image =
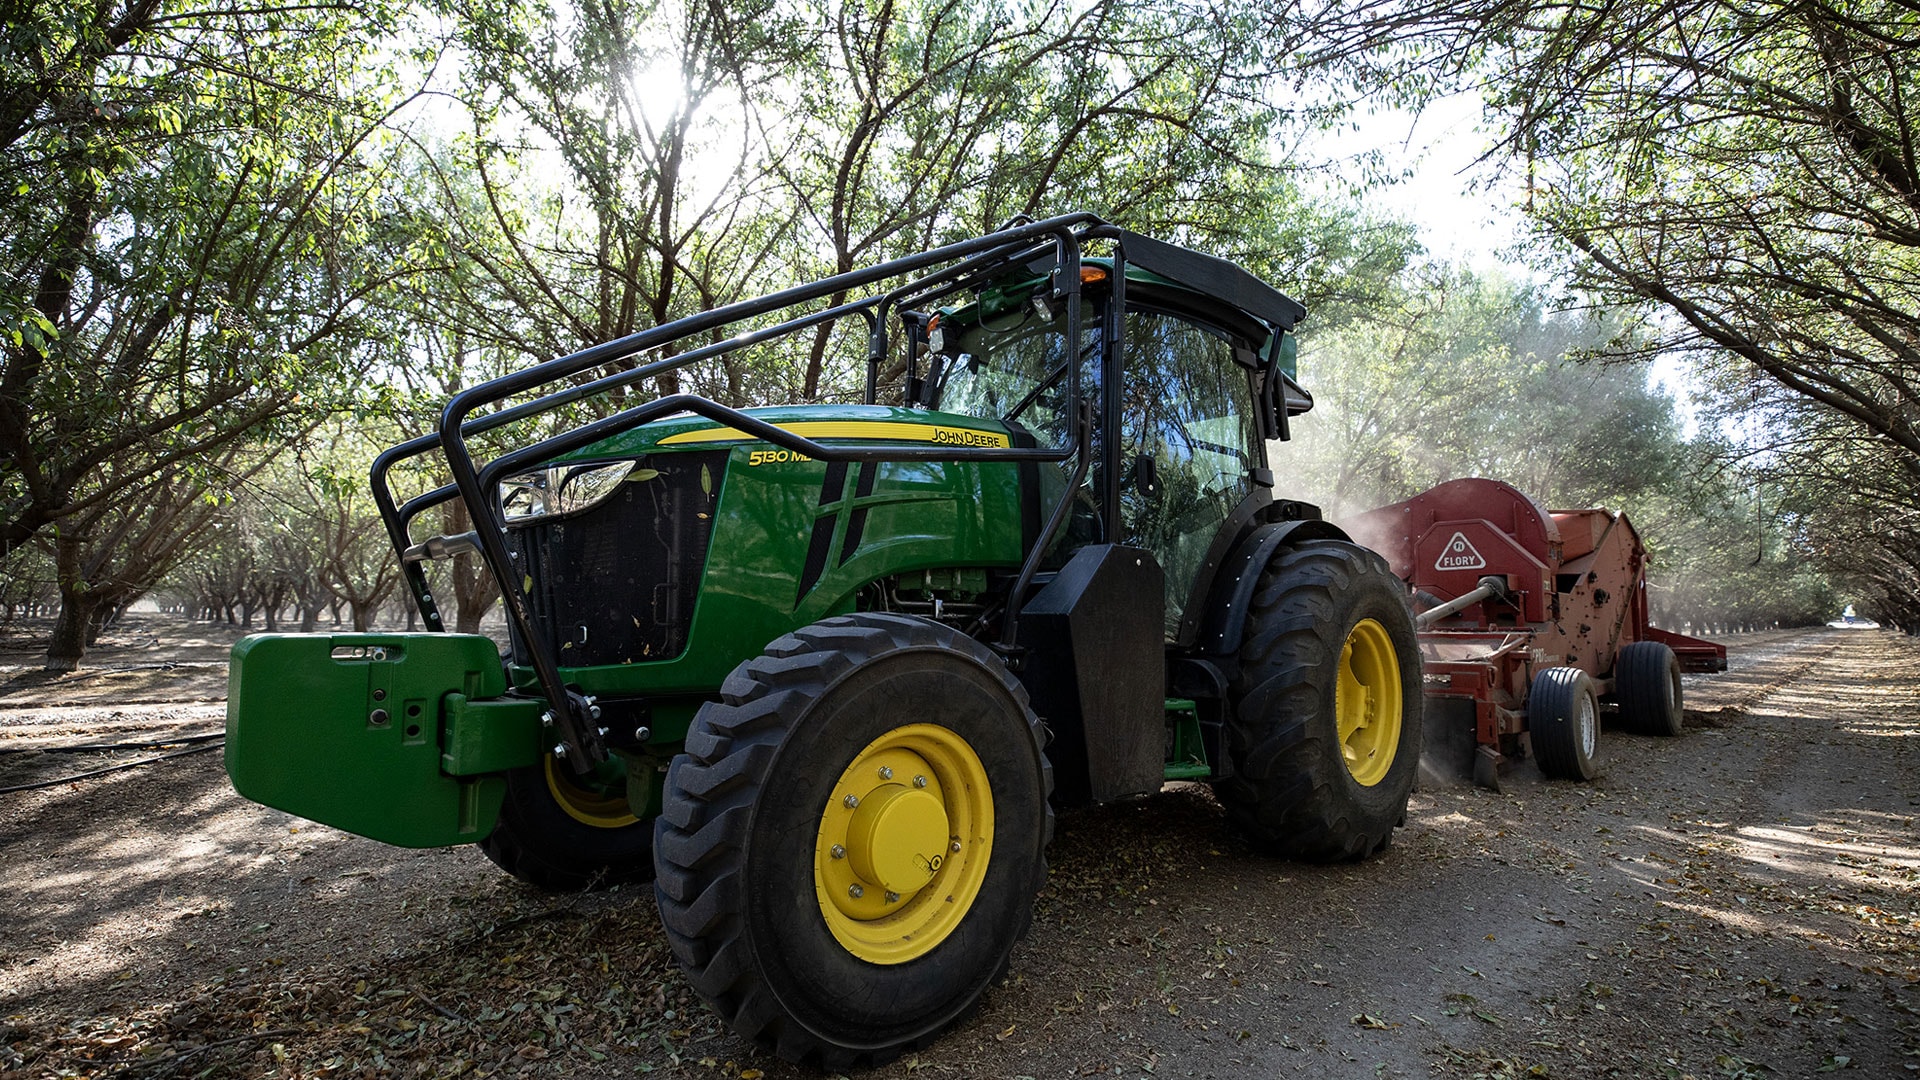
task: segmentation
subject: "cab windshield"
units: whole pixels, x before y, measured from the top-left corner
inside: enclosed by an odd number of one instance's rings
[[[943,342],[933,373],[935,406],[944,411],[1001,420],[1026,428],[1043,445],[1060,445],[1070,431],[1064,413],[1067,388],[1067,319],[1064,312],[1049,318],[1025,305],[963,328]],[[1082,303],[1081,392],[1085,396],[1095,384],[1099,348],[1098,323],[1093,305]]]

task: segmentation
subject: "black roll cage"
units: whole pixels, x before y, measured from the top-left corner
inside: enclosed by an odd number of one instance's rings
[[[500,589],[507,615],[520,634],[561,743],[554,750],[583,774],[607,757],[594,703],[564,686],[554,649],[536,627],[526,598],[514,587],[497,484],[505,476],[657,419],[692,412],[779,447],[826,462],[939,461],[1076,462],[1069,483],[1026,554],[1008,597],[997,649],[1012,655],[1021,603],[1088,470],[1096,408],[1081,397],[1079,364],[1068,365],[1066,412],[1075,419],[1070,438],[1057,447],[961,447],[894,443],[828,446],[697,394],[662,396],[479,463],[470,449],[469,438],[571,403],[686,367],[695,362],[853,316],[865,319],[869,333],[865,402],[877,404],[881,366],[889,350],[888,320],[898,310],[912,342],[925,336],[925,321],[912,318],[914,308],[1001,278],[1012,268],[1041,269],[1050,261],[1050,301],[1065,306],[1069,342],[1080,341],[1081,248],[1089,240],[1115,241],[1104,362],[1117,363],[1123,349],[1125,274],[1129,253],[1139,266],[1221,300],[1284,332],[1304,316],[1304,308],[1232,263],[1121,230],[1090,213],[1078,212],[1036,221],[1019,217],[996,232],[678,319],[458,391],[446,404],[434,432],[399,443],[378,455],[370,471],[371,490],[402,569],[404,583],[429,632],[446,630],[412,540],[412,523],[425,510],[459,498],[474,522],[473,542]],[[720,328],[912,274],[921,275],[880,294],[809,313],[483,413],[488,406]],[[445,457],[454,480],[400,504],[388,479],[399,463],[438,449]],[[915,348],[908,347],[906,380],[910,390],[917,378]],[[1116,468],[1106,469],[1107,487],[1117,486]],[[1115,379],[1105,378],[1104,394],[1116,394]]]

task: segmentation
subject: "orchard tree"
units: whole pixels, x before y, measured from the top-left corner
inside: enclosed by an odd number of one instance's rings
[[[402,95],[382,66],[391,59],[373,43],[396,24],[394,9],[368,4],[189,4],[176,0],[28,0],[9,14],[11,61],[0,75],[0,408],[0,559],[30,541],[53,547],[64,611],[46,659],[50,670],[73,668],[100,613],[165,574],[203,518],[196,507],[217,494],[239,442],[288,440],[334,397],[352,393],[382,330],[365,319],[371,296],[416,272],[419,262],[406,217],[384,201],[380,131]]]
[[[1745,372],[1819,406],[1889,452],[1882,461],[1920,494],[1920,296],[1920,103],[1913,92],[1920,23],[1907,0],[1665,0],[1632,4],[1522,3],[1506,0],[1325,0],[1276,15],[1273,29],[1311,41],[1298,63],[1352,91],[1417,105],[1424,96],[1469,85],[1485,95],[1496,143],[1489,156],[1518,181],[1544,252],[1568,255],[1569,285],[1612,305],[1640,305],[1658,316],[1626,355],[1681,355],[1710,370]]]

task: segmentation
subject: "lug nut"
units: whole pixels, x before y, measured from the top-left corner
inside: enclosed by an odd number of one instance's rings
[[[553,747],[551,753],[555,758],[564,759],[567,755],[567,746],[563,743],[559,743]]]
[[[638,726],[634,731],[634,740],[641,742],[645,742],[650,738],[651,732],[649,727],[645,726]]]
[[[845,858],[845,849],[843,845],[836,844],[831,847],[830,852],[832,858],[837,860]]]
[[[844,797],[843,802],[846,808],[853,809],[858,807],[860,803],[859,798],[855,795],[850,794]]]
[[[602,709],[596,705],[590,707],[589,712],[591,718],[596,720],[602,717]]]
[[[888,890],[885,894],[885,902],[890,904],[899,902],[900,897],[898,893]]]
[[[864,889],[860,884],[856,883],[849,886],[849,893],[850,897],[857,899],[861,898],[864,894]]]
[[[891,780],[893,776],[893,772],[891,768],[886,766],[881,766],[878,771],[879,777],[883,780]]]
[[[555,719],[551,711],[546,711],[541,714],[540,720],[543,727],[552,728],[555,723]]]
[[[950,850],[955,853],[962,851],[962,843],[957,839],[950,842]]]
[[[913,780],[914,787],[922,789],[928,787],[928,779],[923,775],[916,775]]]

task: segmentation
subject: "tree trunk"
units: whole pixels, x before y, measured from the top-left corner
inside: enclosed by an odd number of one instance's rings
[[[97,645],[99,638],[104,631],[113,624],[117,606],[101,602],[95,604],[94,609],[85,625],[85,646],[91,648]]]
[[[497,583],[482,561],[471,553],[463,552],[454,556],[450,562],[449,582],[455,599],[455,632],[465,634],[478,634],[483,619],[499,598]],[[446,519],[449,534],[464,532],[473,527],[463,501],[455,500],[448,504]]]
[[[63,596],[63,602],[54,626],[51,640],[45,657],[44,670],[51,672],[70,672],[76,670],[85,652],[87,632],[98,602],[84,596]]]
[[[483,618],[492,607],[492,603],[488,602],[485,606],[476,608],[463,606],[456,611],[456,632],[462,634],[480,634]]]
[[[81,566],[83,553],[80,538],[62,533],[55,542],[56,581],[60,597],[60,607],[44,662],[44,670],[51,672],[69,672],[77,669],[84,655],[95,613],[104,597],[85,580]]]

